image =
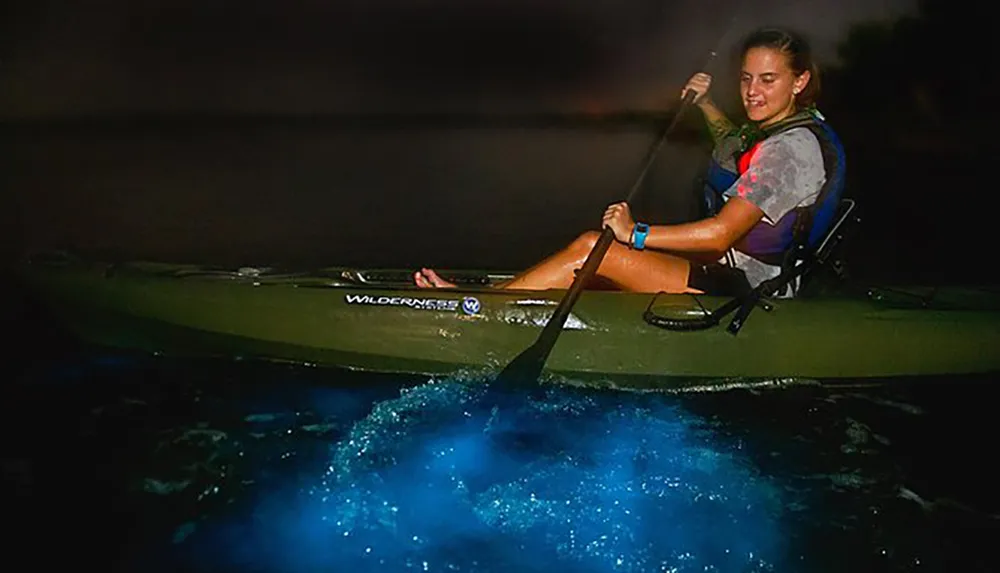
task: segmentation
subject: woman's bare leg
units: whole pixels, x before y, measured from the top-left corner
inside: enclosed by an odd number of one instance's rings
[[[686,259],[668,254],[652,251],[639,251],[631,249],[615,241],[610,247],[597,271],[598,275],[614,283],[624,290],[644,292],[697,292],[687,286],[690,264]],[[583,234],[565,248],[516,276],[506,283],[500,284],[497,288],[537,290],[569,288],[575,276],[575,271],[581,267],[601,235],[593,230]],[[433,270],[423,269],[414,275],[416,285],[426,288],[447,288],[456,286],[439,277]]]

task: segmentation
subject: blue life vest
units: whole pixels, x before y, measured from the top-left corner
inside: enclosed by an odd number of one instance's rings
[[[846,158],[844,149],[837,135],[829,125],[812,113],[806,112],[764,130],[764,138],[748,149],[743,149],[734,157],[739,174],[720,165],[713,153],[704,181],[704,206],[707,216],[713,216],[719,212],[724,204],[723,193],[736,182],[750,159],[762,141],[776,134],[798,127],[805,127],[815,135],[819,142],[824,163],[826,180],[813,204],[793,208],[773,224],[761,220],[743,240],[744,249],[748,255],[769,264],[782,265],[786,254],[798,243],[803,243],[810,248],[816,247],[828,231],[839,206],[845,183]]]

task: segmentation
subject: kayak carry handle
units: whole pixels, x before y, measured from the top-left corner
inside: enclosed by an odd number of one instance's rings
[[[668,330],[684,332],[703,330],[717,326],[722,318],[741,307],[744,301],[744,297],[737,297],[730,300],[721,306],[711,311],[704,307],[697,295],[690,295],[702,310],[702,314],[698,316],[681,318],[658,315],[651,308],[660,294],[668,294],[660,290],[650,301],[643,313],[643,319],[647,324]]]
[[[718,325],[719,318],[710,313],[698,318],[672,318],[658,315],[648,310],[643,313],[643,318],[646,323],[657,327],[672,331],[696,331],[711,328]]]
[[[648,324],[671,331],[686,332],[702,330],[718,326],[722,319],[737,310],[737,313],[726,330],[734,336],[740,331],[747,317],[754,308],[760,306],[766,311],[772,311],[773,305],[768,301],[763,299],[760,292],[754,290],[746,295],[733,298],[714,310],[707,310],[696,295],[691,295],[704,313],[699,316],[687,318],[678,318],[659,315],[652,311],[652,306],[659,294],[667,294],[662,291],[655,294],[643,313],[643,320]]]

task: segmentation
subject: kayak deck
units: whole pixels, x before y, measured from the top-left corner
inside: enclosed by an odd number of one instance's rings
[[[459,285],[457,289],[418,289],[409,270],[330,268],[301,272],[246,267],[238,269],[140,262],[121,264],[39,259],[24,267],[21,277],[40,300],[82,340],[103,345],[172,354],[257,358],[388,372],[448,374],[465,369],[497,371],[533,343],[565,291],[514,291],[490,288],[512,275],[505,272],[477,271],[441,272]],[[644,321],[646,310],[681,321],[695,320],[731,300],[725,297],[585,291],[577,302],[545,366],[549,372],[575,380],[636,389],[668,389],[735,379],[844,379],[990,372],[1000,370],[1000,293],[992,289],[950,287],[946,288],[872,289],[769,302],[770,309],[755,308],[738,334],[729,334],[723,324],[694,330],[667,330]]]

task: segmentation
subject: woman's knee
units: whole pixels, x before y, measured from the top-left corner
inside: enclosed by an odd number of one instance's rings
[[[592,251],[596,245],[600,237],[600,233],[592,230],[581,234],[569,245],[569,250],[586,254]]]

